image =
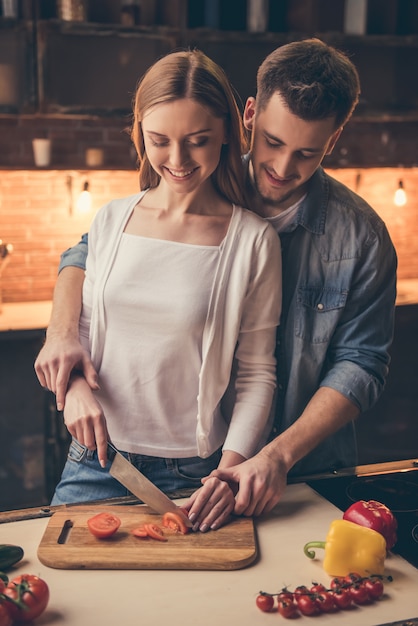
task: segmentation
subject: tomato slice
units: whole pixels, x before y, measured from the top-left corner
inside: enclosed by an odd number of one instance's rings
[[[179,514],[173,511],[169,511],[164,514],[162,520],[162,525],[176,532],[184,534],[188,533],[190,529],[185,523],[183,517]]]
[[[145,523],[144,527],[148,534],[148,536],[154,539],[162,541],[167,541],[167,539],[164,535],[164,533],[162,529],[158,525],[151,523]]]
[[[117,531],[121,524],[120,518],[115,515],[105,512],[101,512],[91,518],[87,519],[87,525],[89,530],[95,537],[100,538],[107,538],[113,535]]]
[[[133,530],[132,533],[135,537],[141,538],[145,538],[149,536],[147,531],[144,525],[141,526]]]

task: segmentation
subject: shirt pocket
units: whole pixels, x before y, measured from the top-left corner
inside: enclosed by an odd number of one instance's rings
[[[298,290],[295,323],[295,335],[300,338],[313,344],[326,342],[330,340],[338,323],[340,317],[344,309],[347,299],[348,291],[336,288],[328,288],[300,287]]]

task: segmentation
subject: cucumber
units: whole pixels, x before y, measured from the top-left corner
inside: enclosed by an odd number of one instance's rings
[[[24,555],[24,551],[20,546],[8,544],[0,544],[0,571],[4,571],[11,567],[17,563],[22,559]]]

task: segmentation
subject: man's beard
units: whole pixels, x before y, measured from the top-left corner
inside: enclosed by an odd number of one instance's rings
[[[283,194],[278,197],[268,195],[262,191],[258,183],[258,177],[254,177],[253,182],[254,187],[259,197],[263,203],[265,205],[282,210],[284,210],[293,203],[288,205],[288,200],[292,198],[298,190],[298,188],[294,188],[288,192]],[[285,203],[287,206],[283,206]]]

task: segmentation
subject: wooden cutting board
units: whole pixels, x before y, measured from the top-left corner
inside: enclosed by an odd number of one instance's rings
[[[65,510],[56,511],[50,519],[38,548],[38,558],[46,566],[61,569],[179,569],[202,570],[231,570],[244,568],[253,562],[257,556],[256,541],[253,520],[249,518],[235,518],[228,524],[218,530],[205,533],[193,532],[184,535],[166,530],[167,542],[162,542],[148,538],[144,539],[136,538],[131,532],[145,522],[161,523],[161,516],[153,513],[149,507],[141,505],[99,507],[101,506],[70,506]],[[103,510],[112,513],[121,518],[121,526],[113,536],[107,539],[97,539],[88,531],[87,520]]]

